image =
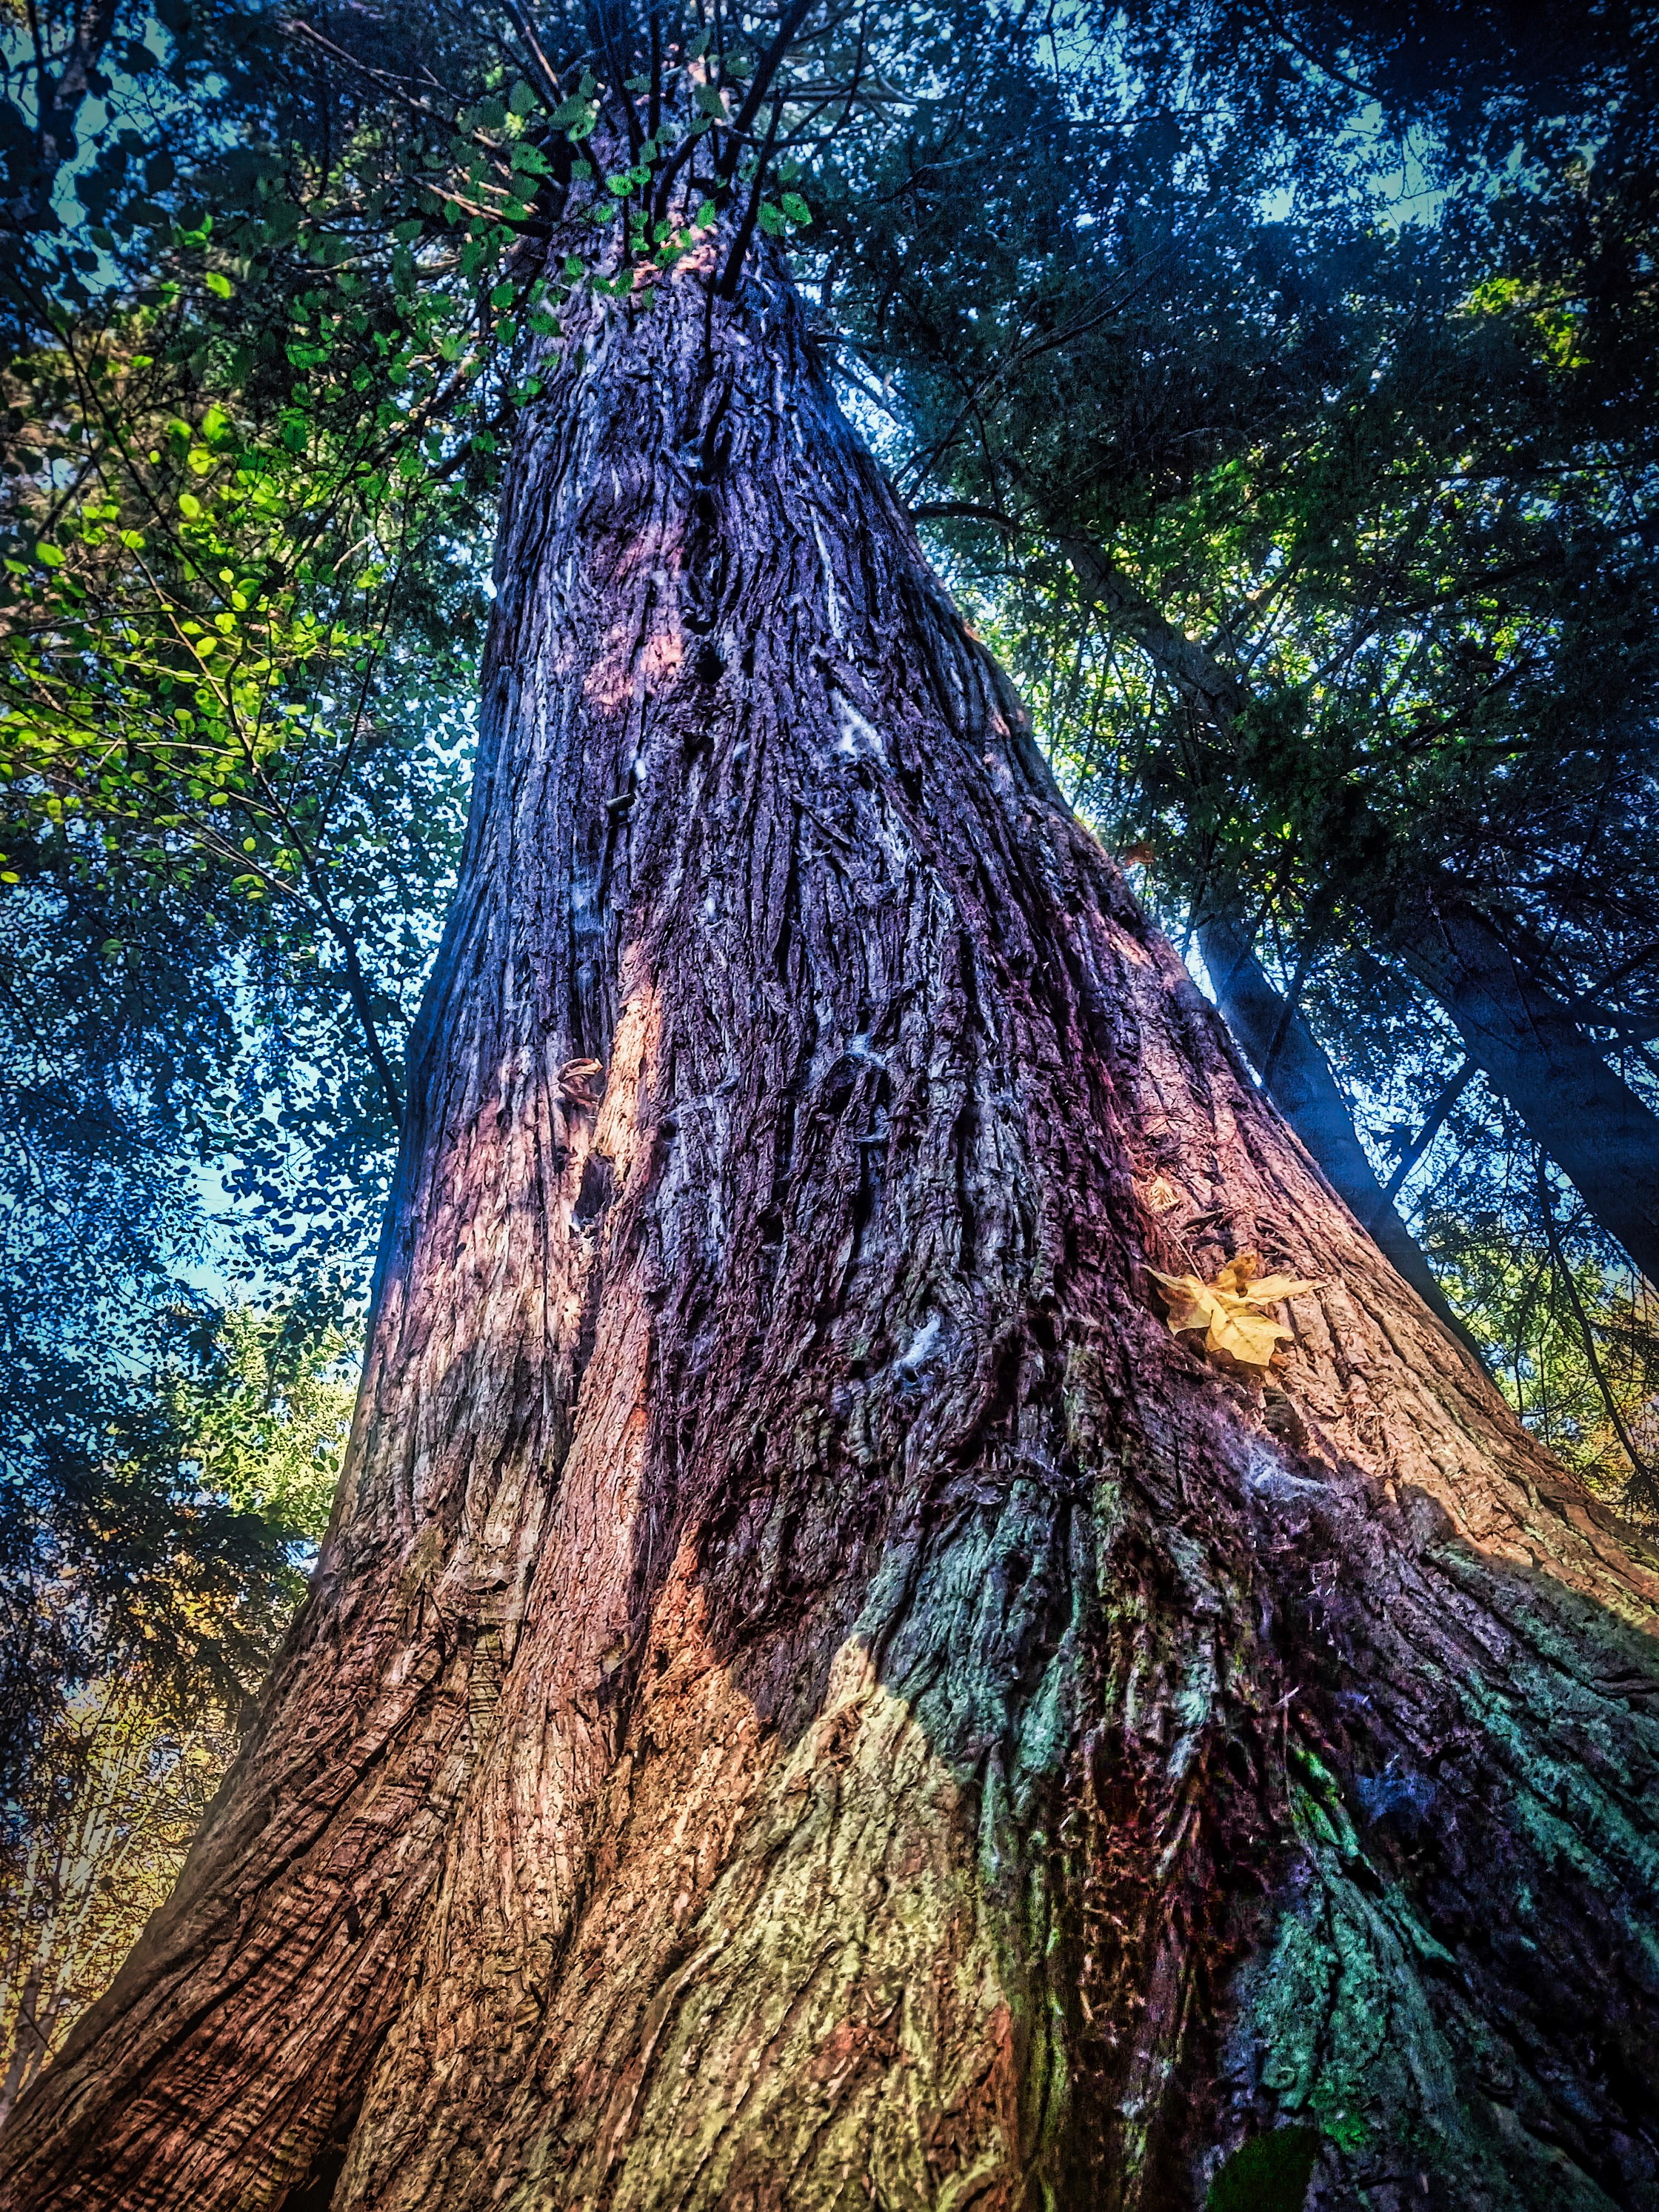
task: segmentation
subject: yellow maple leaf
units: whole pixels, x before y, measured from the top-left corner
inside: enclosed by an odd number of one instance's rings
[[[1173,1277],[1149,1268],[1169,1309],[1169,1328],[1176,1334],[1201,1328],[1205,1333],[1205,1349],[1249,1368],[1267,1370],[1279,1341],[1291,1339],[1295,1332],[1261,1309],[1320,1287],[1320,1284],[1279,1275],[1260,1276],[1260,1258],[1245,1252],[1226,1264],[1210,1285],[1192,1275]]]

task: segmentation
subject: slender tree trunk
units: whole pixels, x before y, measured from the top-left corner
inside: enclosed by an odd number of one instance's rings
[[[1383,944],[1450,1017],[1468,1054],[1577,1188],[1591,1214],[1650,1280],[1659,1281],[1659,1118],[1610,1066],[1600,1048],[1565,1007],[1531,975],[1497,925],[1438,871],[1377,889],[1355,885],[1355,900]],[[1249,704],[1247,688],[1200,643],[1175,629],[1086,539],[1067,538],[1061,546],[1085,589],[1139,642],[1175,688],[1226,736]],[[1332,1160],[1316,1153],[1327,1174],[1341,1188]]]
[[[1617,1239],[1650,1281],[1659,1281],[1659,1120],[1606,1060],[1565,1007],[1538,981],[1492,921],[1447,881],[1432,879],[1369,902],[1366,910],[1405,965],[1450,1015],[1468,1053],[1578,1189],[1600,1225]]]
[[[1236,1060],[1222,1027],[1054,790],[1004,679],[956,617],[880,477],[837,413],[781,270],[766,249],[729,306],[696,266],[591,330],[526,422],[501,536],[476,799],[456,903],[420,1029],[363,1392],[337,1520],[261,1718],[169,1906],[11,2122],[3,2206],[653,2212],[1191,2206],[1240,2138],[1292,2116],[1319,2129],[1322,2205],[1594,2208],[1653,2203],[1659,1729],[1653,1565],[1527,1437],[1322,1184]],[[1170,1336],[1145,1268],[1212,1270],[1247,1245],[1322,1285],[1295,1304],[1297,1343],[1265,1389]]]
[[[1198,927],[1198,939],[1220,1010],[1257,1072],[1262,1085],[1339,1195],[1428,1307],[1477,1359],[1480,1351],[1439,1288],[1425,1256],[1375,1176],[1328,1061],[1300,1013],[1272,983],[1237,916],[1216,913]]]

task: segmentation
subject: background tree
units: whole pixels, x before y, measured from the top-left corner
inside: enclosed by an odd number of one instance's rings
[[[477,283],[416,285],[407,246],[374,228],[371,283],[344,238],[381,163],[414,196],[412,154],[293,70],[258,18],[235,14],[173,21],[171,53],[85,86],[96,122],[73,172],[83,221],[27,223],[6,279],[16,340],[6,371],[9,523],[0,698],[7,927],[0,949],[8,1212],[0,1298],[11,1411],[3,1492],[18,1606],[7,1624],[14,1844],[50,1791],[69,1714],[149,1663],[111,1620],[132,1592],[173,1620],[205,1573],[221,1616],[246,1605],[262,1624],[229,1668],[156,1669],[133,1695],[183,1715],[193,1693],[214,1716],[252,1686],[296,1591],[291,1543],[316,1520],[314,1498],[295,1522],[244,1512],[222,1450],[204,1472],[166,1406],[212,1343],[231,1281],[289,1310],[305,1344],[343,1349],[338,1323],[361,1303],[400,1109],[395,1072],[459,840],[482,581],[472,547],[491,469],[489,409],[459,337],[478,316]],[[159,111],[169,151],[137,130]]]
[[[99,1464],[58,1469],[52,1518],[14,1492],[5,1522],[9,1592],[7,1716],[27,1756],[6,1806],[6,1856],[0,1863],[0,1917],[6,1966],[0,1988],[0,2100],[6,2112],[114,1973],[151,1913],[166,1901],[195,1828],[228,1765],[243,1714],[302,1585],[302,1567],[327,1522],[352,1395],[337,1372],[343,1340],[301,1311],[264,1320],[234,1311],[216,1335],[198,1321],[193,1361],[172,1364],[166,1398],[142,1433],[106,1440]]]

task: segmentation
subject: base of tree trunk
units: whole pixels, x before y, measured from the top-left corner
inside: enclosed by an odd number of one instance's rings
[[[1054,788],[1006,683],[951,609],[878,473],[840,417],[781,269],[765,254],[733,303],[714,295],[714,246],[651,305],[599,308],[525,422],[501,540],[477,793],[459,894],[413,1054],[410,1117],[343,1496],[307,1604],[177,1896],[10,2125],[0,2205],[413,2212],[796,2212],[1191,2207],[1255,2137],[1294,2128],[1225,2170],[1218,2205],[1312,2165],[1312,2205],[1528,2211],[1659,2203],[1659,1675],[1655,1560],[1538,1449],[1342,1208],[1253,1086],[1214,1016]],[[1270,1375],[1228,1370],[1168,1329],[1148,1267],[1205,1277],[1247,1248],[1320,1287],[1293,1303],[1294,1344]]]

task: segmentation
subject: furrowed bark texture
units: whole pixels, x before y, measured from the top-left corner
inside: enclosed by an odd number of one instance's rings
[[[1292,2117],[1320,2130],[1319,2205],[1603,2208],[1655,2203],[1656,1701],[1653,1568],[1530,1441],[1325,1187],[1245,1076],[1218,1023],[1054,789],[1003,678],[953,612],[878,475],[837,414],[780,269],[763,254],[729,306],[696,266],[589,333],[526,423],[501,540],[476,801],[459,896],[414,1054],[406,1143],[343,1496],[310,1600],[176,1899],[12,2124],[5,2208],[324,2206],[380,2212],[1191,2206],[1242,2137]],[[1296,1304],[1297,1346],[1268,1388],[1221,1373],[1164,1325],[1144,1267],[1209,1272],[1244,1246],[1324,1285]]]

